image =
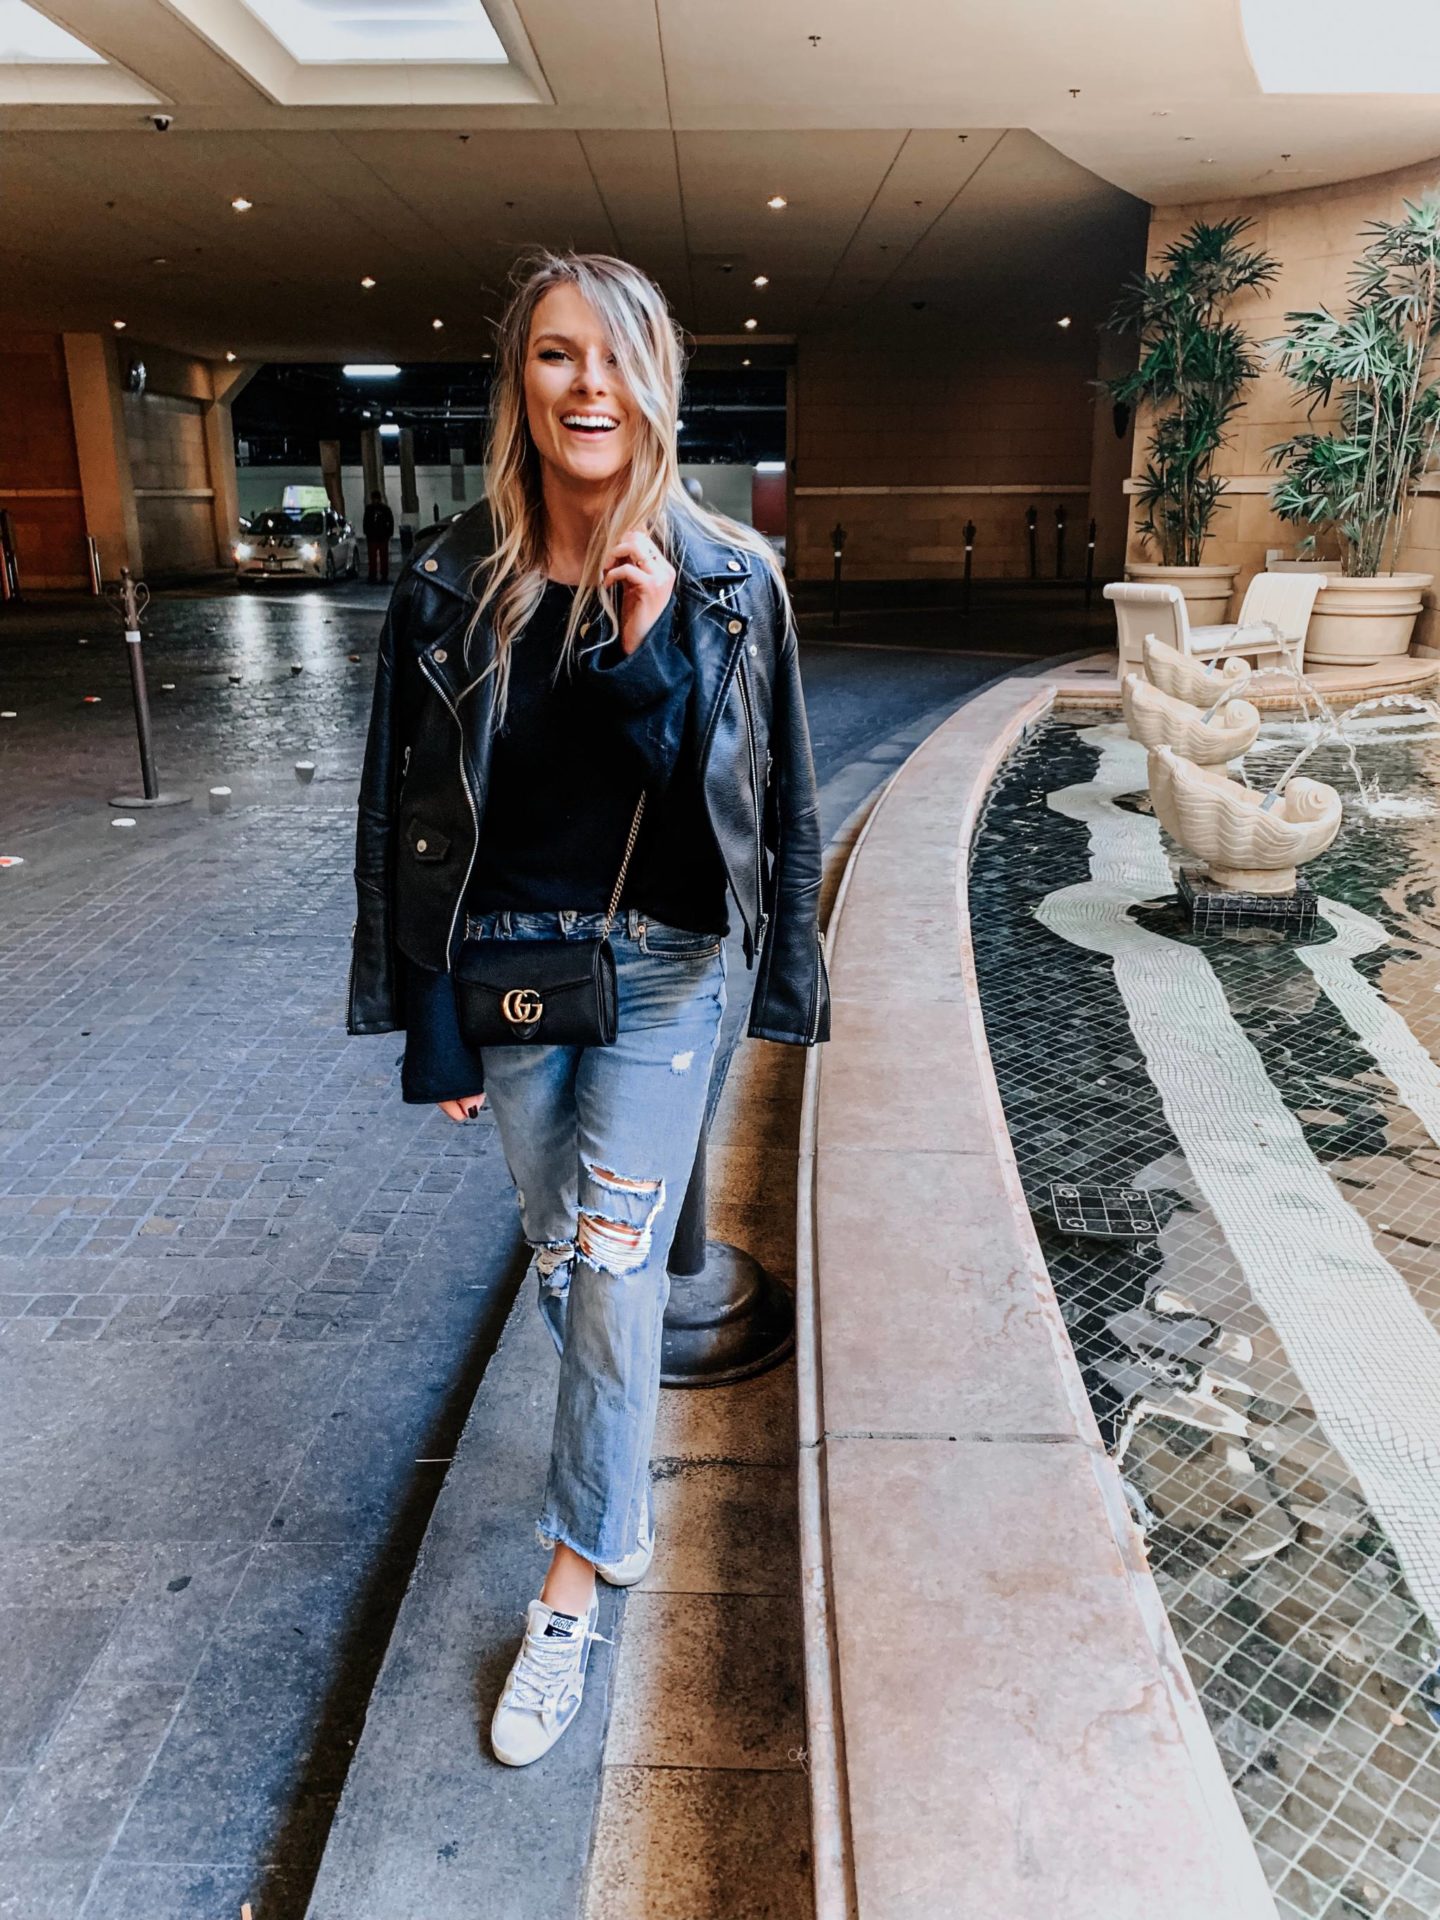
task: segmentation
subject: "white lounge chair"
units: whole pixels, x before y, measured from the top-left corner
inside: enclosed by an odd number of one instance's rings
[[[1144,672],[1143,643],[1148,635],[1181,652],[1191,652],[1188,616],[1183,596],[1177,587],[1167,584],[1133,583],[1108,583],[1103,589],[1103,597],[1115,606],[1120,679],[1129,671]]]
[[[1178,650],[1203,659],[1243,656],[1275,655],[1289,660],[1298,672],[1303,670],[1305,634],[1316,596],[1324,585],[1324,574],[1289,572],[1257,574],[1249,585],[1235,625],[1191,627],[1181,589],[1167,583],[1109,583],[1102,592],[1116,610],[1121,679],[1129,670],[1143,670],[1143,641],[1148,634]]]
[[[1256,573],[1247,589],[1234,626],[1203,626],[1190,629],[1189,650],[1205,659],[1235,655],[1255,656],[1257,667],[1263,654],[1275,654],[1288,661],[1297,672],[1303,671],[1305,639],[1315,600],[1325,584],[1325,570],[1303,571],[1288,569]]]

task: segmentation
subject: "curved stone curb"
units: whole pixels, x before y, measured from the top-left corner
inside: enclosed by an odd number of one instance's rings
[[[1027,1209],[989,1059],[969,937],[967,873],[971,840],[997,768],[1054,699],[1054,687],[1011,678],[971,700],[925,741],[882,793],[853,850],[830,921],[833,1039],[807,1060],[797,1219],[800,1506],[809,1764],[818,1920],[935,1920],[984,1913],[1020,1920],[1272,1920],[1275,1910],[1096,1428]]]

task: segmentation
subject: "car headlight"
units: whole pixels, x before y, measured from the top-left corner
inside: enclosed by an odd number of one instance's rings
[[[302,559],[308,562],[313,562],[319,559],[319,547],[313,543],[308,543],[301,546],[300,552]]]
[[[239,542],[234,545],[233,551],[235,559],[241,562],[248,561],[253,555],[253,548],[249,543]]]

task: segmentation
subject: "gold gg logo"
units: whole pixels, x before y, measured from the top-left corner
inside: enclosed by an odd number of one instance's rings
[[[502,1012],[505,1019],[513,1026],[529,1026],[539,1021],[543,1012],[543,1000],[535,989],[512,989],[505,994],[502,1001]]]

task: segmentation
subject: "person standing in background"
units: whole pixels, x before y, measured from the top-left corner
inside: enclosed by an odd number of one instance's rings
[[[379,490],[373,490],[364,512],[362,526],[368,549],[368,579],[371,584],[388,583],[390,544],[394,534],[395,522],[393,513]]]

